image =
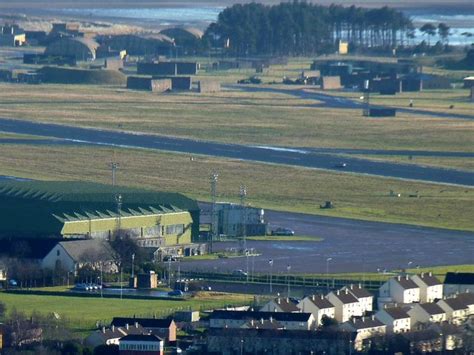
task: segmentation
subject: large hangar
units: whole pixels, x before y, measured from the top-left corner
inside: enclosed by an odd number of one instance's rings
[[[69,239],[74,238],[86,238],[109,239],[121,232],[137,239],[138,244],[147,247],[160,247],[190,244],[199,237],[199,208],[196,201],[177,193],[157,192],[141,189],[82,182],[46,181],[9,181],[0,183],[0,238],[16,239],[39,238]]]

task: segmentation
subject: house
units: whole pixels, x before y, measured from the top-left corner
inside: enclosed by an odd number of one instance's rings
[[[0,26],[0,46],[13,46],[15,47],[24,45],[26,41],[26,35],[24,30],[17,25],[7,25],[3,26]]]
[[[470,292],[474,293],[474,273],[467,273],[447,272],[444,282],[444,293],[446,296],[450,296],[456,293]]]
[[[420,288],[408,275],[404,276],[399,275],[399,276],[391,278],[382,285],[379,290],[379,294],[380,298],[388,298],[395,302],[399,304],[404,304],[415,303],[420,301]]]
[[[434,303],[425,303],[421,304],[417,304],[411,309],[408,312],[412,321],[413,326],[418,323],[426,323],[430,322],[434,323],[438,323],[442,322],[446,320],[446,313],[438,304]]]
[[[379,320],[373,316],[371,317],[363,317],[359,319],[354,318],[351,320],[346,322],[341,325],[341,329],[348,331],[357,333],[354,344],[354,348],[359,351],[363,349],[364,341],[369,338],[382,335],[386,333],[387,326]]]
[[[434,275],[431,272],[427,273],[422,273],[418,275],[413,275],[411,278],[420,289],[420,303],[431,303],[443,298],[443,285],[436,276],[432,276]]]
[[[155,335],[151,334],[131,334],[123,337],[119,339],[119,355],[164,355],[164,342],[160,338]]]
[[[212,312],[209,318],[210,322],[210,328],[240,328],[245,324],[252,320],[256,321],[267,320],[273,320],[281,324],[285,329],[298,330],[309,330],[313,328],[314,320],[314,316],[310,313],[273,312],[245,311],[231,311],[217,310]]]
[[[350,294],[357,298],[361,306],[362,310],[363,313],[368,312],[372,312],[373,310],[373,294],[368,291],[364,288],[363,288],[361,284],[355,285],[351,284],[350,286],[347,286],[342,289],[344,291],[346,288]]]
[[[136,323],[130,323],[120,327],[112,325],[109,328],[103,327],[100,329],[95,331],[91,334],[85,339],[85,344],[90,347],[94,348],[100,345],[119,345],[119,340],[123,337],[127,335],[134,334],[143,334],[147,332],[143,327]]]
[[[362,316],[363,312],[360,304],[357,298],[354,296],[347,290],[341,291],[339,290],[334,292],[330,292],[326,297],[335,308],[334,318],[339,322],[343,323],[349,320],[354,316]]]
[[[295,302],[289,298],[284,298],[278,297],[278,298],[271,300],[260,309],[261,312],[300,312],[300,310]]]
[[[335,308],[333,304],[322,295],[311,295],[313,296],[308,296],[302,299],[297,305],[301,312],[307,312],[312,313],[315,319],[315,326],[317,327],[321,326],[322,322],[322,318],[325,316],[329,318],[335,318]]]
[[[474,293],[468,292],[464,292],[466,293],[458,293],[456,297],[464,303],[468,308],[468,316],[474,315]]]
[[[316,331],[268,329],[216,328],[210,328],[206,336],[208,354],[272,354],[276,355],[299,354],[309,354],[309,349],[315,354],[345,354],[349,344],[355,339],[355,332],[333,331]]]
[[[267,329],[282,330],[286,328],[281,324],[282,323],[276,321],[272,318],[268,319],[266,319],[256,320],[252,319],[246,323],[241,326],[242,329]]]
[[[396,333],[401,333],[410,331],[411,327],[411,320],[410,316],[403,308],[399,307],[393,307],[391,308],[385,308],[380,310],[376,313],[375,317],[387,326],[387,332]]]
[[[105,272],[117,272],[118,268],[114,260],[114,252],[110,245],[107,241],[96,239],[87,239],[85,240],[78,240],[64,241],[57,243],[43,259],[41,265],[43,269],[56,270],[63,270],[69,272],[77,273],[78,269],[86,265],[96,269],[101,269]]]
[[[469,309],[468,305],[462,299],[455,297],[443,299],[437,302],[437,305],[441,307],[446,313],[446,319],[451,321],[455,324],[460,324],[465,320],[468,315]]]
[[[161,338],[166,342],[172,342],[176,341],[176,334],[177,330],[176,323],[171,319],[142,318],[138,318],[114,317],[111,323],[111,326],[122,327],[126,326],[128,324],[138,324],[143,327],[146,331],[151,333]]]

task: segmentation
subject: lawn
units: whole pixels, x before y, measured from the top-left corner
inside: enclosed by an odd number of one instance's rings
[[[114,316],[121,316],[154,317],[164,317],[175,311],[184,309],[203,310],[216,308],[231,304],[236,305],[250,304],[254,298],[250,295],[217,293],[213,292],[204,292],[186,301],[162,300],[144,300],[97,298],[89,298],[66,296],[54,296],[11,294],[0,292],[0,301],[6,304],[8,312],[15,308],[28,314],[35,312],[46,314],[57,313],[64,319],[69,320],[73,331],[82,332],[94,329],[97,321],[109,323]]]
[[[218,199],[222,201],[238,202],[239,185],[246,184],[248,193],[248,201],[251,205],[263,208],[359,219],[411,224],[474,231],[474,189],[343,173],[301,168],[197,156],[191,162],[187,154],[177,154],[135,149],[114,149],[105,147],[12,145],[2,144],[0,148],[0,175],[5,175],[48,180],[80,180],[110,183],[111,175],[108,165],[113,158],[121,164],[116,176],[119,185],[137,186],[166,191],[178,191],[200,200],[210,200],[209,174],[213,171],[219,172]],[[333,201],[335,208],[327,210],[320,209],[319,205],[329,200]],[[390,189],[401,194],[400,198],[390,197]],[[418,192],[418,198],[408,197]]]

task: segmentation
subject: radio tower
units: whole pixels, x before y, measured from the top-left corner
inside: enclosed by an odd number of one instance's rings
[[[217,236],[218,230],[217,206],[216,204],[217,200],[217,189],[218,175],[215,171],[210,175],[211,191],[212,211],[211,222],[210,245],[210,253],[214,252],[213,251],[213,241],[216,236]]]
[[[112,161],[109,165],[110,169],[111,167],[112,177],[112,185],[115,186],[116,184],[116,172],[119,167],[119,163],[114,161]]]
[[[239,191],[241,210],[241,242],[241,249],[243,253],[247,250],[246,239],[246,202],[247,190],[245,185],[241,185]]]

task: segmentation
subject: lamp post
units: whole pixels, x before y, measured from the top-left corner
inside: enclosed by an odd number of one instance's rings
[[[329,293],[329,261],[333,260],[332,259],[332,257],[328,257],[326,260],[326,273],[327,289],[327,293]]]
[[[269,259],[270,271],[270,278],[269,282],[270,286],[270,294],[272,294],[272,275],[273,263],[273,259]]]
[[[288,264],[287,267],[287,296],[289,299],[290,295],[290,275],[289,273],[291,269],[291,265]]]
[[[246,281],[248,284],[249,280],[249,250],[246,249],[245,251],[246,259]]]
[[[132,260],[131,273],[131,277],[133,280],[134,276],[134,263],[135,255],[136,254],[132,253]]]

